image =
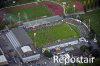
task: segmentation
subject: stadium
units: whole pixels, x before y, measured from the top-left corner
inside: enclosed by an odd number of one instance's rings
[[[17,62],[18,60],[18,59],[22,60],[17,63],[20,64],[16,66],[22,66],[20,65],[21,63],[19,62],[22,62],[22,64],[26,64],[24,63],[30,64],[26,66],[33,64],[33,66],[38,66],[38,62],[40,62],[39,64],[46,66],[45,63],[46,61],[48,64],[48,66],[54,66],[53,62],[52,64],[51,62],[52,58],[50,56],[50,58],[45,56],[45,51],[47,50],[53,54],[51,55],[56,55],[60,56],[64,54],[65,56],[67,52],[69,56],[70,55],[81,56],[85,56],[85,52],[81,51],[84,49],[84,46],[86,46],[86,54],[87,52],[86,58],[89,54],[87,48],[90,47],[89,41],[91,44],[93,39],[94,40],[95,39],[95,41],[92,42],[95,43],[97,42],[95,34],[95,38],[93,34],[93,38],[90,42],[89,37],[91,36],[89,36],[91,29],[91,27],[94,28],[98,28],[98,30],[95,29],[95,31],[99,32],[99,30],[98,26],[94,26],[94,24],[98,24],[99,26],[99,23],[95,22],[92,23],[94,20],[90,20],[89,17],[93,16],[97,16],[96,15],[95,13],[91,15],[91,13],[89,14],[90,16],[85,15],[89,12],[88,11],[85,13],[84,11],[85,9],[84,5],[86,5],[86,6],[90,4],[90,1],[84,0],[39,0],[35,0],[31,2],[31,0],[30,1],[29,3],[25,2],[21,3],[19,3],[26,0],[22,0],[20,1],[18,0],[15,6],[6,7],[1,9],[0,10],[0,21],[3,23],[7,22],[7,25],[3,31],[3,37],[6,42],[8,42],[6,47],[10,46],[10,50],[14,50],[15,54],[14,56],[12,56],[15,62]],[[88,22],[86,23],[85,24],[85,19]],[[16,60],[16,54],[17,56],[18,54],[17,59],[17,61]],[[93,4],[92,0],[91,1],[92,5]],[[1,26],[3,24],[0,24],[0,28]],[[82,50],[81,49],[81,45],[82,47],[83,45]],[[100,12],[98,9],[98,13]],[[5,48],[5,50],[9,50]],[[81,19],[83,18],[84,20]],[[95,19],[96,22],[96,17]],[[25,65],[21,65],[24,66],[25,66]],[[59,66],[58,64],[57,66]],[[99,15],[98,16],[99,18]],[[91,45],[92,47],[92,44]],[[49,62],[51,63],[48,63]],[[91,25],[92,24],[92,26]]]
[[[64,22],[62,22],[60,18],[57,19],[58,16],[54,16],[53,18],[47,17],[49,18],[45,18],[47,21],[46,23],[44,20],[44,19],[41,21],[40,21],[40,25],[38,20],[36,20],[36,23],[34,21],[32,22],[35,23],[36,25],[34,27],[34,24],[33,25],[31,24],[30,23],[29,21],[27,26],[26,24],[28,23],[24,23],[24,28],[25,26],[29,27],[30,25],[30,28],[26,28],[29,30],[28,33],[31,38],[32,38],[33,42],[36,42],[37,47],[40,47],[44,45],[54,41],[66,39],[71,38],[75,38],[76,36],[76,38],[80,37],[80,31],[77,27],[77,26]],[[36,35],[33,34],[36,33]],[[42,22],[43,21],[43,24]]]
[[[80,35],[82,34],[86,34],[85,30],[84,33],[80,27],[79,28],[80,23],[78,24],[74,24],[78,22],[76,21],[77,22],[72,22],[70,21],[74,19],[69,20],[65,20],[64,22],[62,15],[64,15],[64,9],[65,9],[62,5],[61,3],[52,1],[51,2],[49,1],[42,1],[40,2],[35,2],[19,5],[8,7],[4,8],[6,9],[1,9],[0,12],[4,13],[3,16],[4,17],[3,22],[4,20],[6,21],[10,21],[10,25],[16,25],[14,24],[20,25],[25,29],[26,29],[28,35],[30,36],[33,41],[35,47],[39,48],[46,44],[48,44],[55,41],[60,40],[72,38],[78,38],[84,35]],[[82,7],[80,7],[80,10],[82,10]],[[73,9],[72,10],[73,12]]]

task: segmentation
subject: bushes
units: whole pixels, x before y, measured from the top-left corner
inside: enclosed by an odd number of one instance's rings
[[[84,45],[82,45],[81,47],[80,45],[80,50],[84,52],[88,49],[88,47]]]
[[[50,58],[54,55],[50,52],[51,51],[46,50],[45,49],[44,56]]]
[[[4,29],[6,24],[7,26],[8,24],[8,22],[0,22],[0,30]]]

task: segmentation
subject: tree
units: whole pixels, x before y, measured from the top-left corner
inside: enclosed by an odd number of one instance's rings
[[[89,46],[88,49],[90,51],[92,51],[93,47],[94,46]]]
[[[100,58],[96,58],[92,66],[100,66]]]
[[[81,47],[80,45],[80,50],[84,52],[88,49],[87,46],[83,45]]]
[[[87,10],[86,4],[87,4],[85,0],[84,2],[84,11],[86,14]]]
[[[49,58],[53,57],[53,55],[50,51],[46,50],[45,49],[44,56],[45,56]]]
[[[99,57],[100,56],[99,49],[93,49],[91,52],[92,56],[97,57]]]
[[[98,46],[100,47],[100,38],[98,38],[97,41]]]
[[[4,29],[6,24],[7,25],[10,23],[6,22],[0,22],[0,30]]]

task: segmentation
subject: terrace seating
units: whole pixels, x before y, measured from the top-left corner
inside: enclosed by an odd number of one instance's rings
[[[15,36],[12,31],[9,31],[6,35],[9,40],[15,49],[16,49],[16,48],[21,46],[19,42]]]

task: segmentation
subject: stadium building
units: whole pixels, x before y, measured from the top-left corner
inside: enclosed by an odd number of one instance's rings
[[[45,50],[49,50],[50,51],[54,49],[57,50],[62,50],[60,48],[64,48],[65,51],[70,51],[75,49],[72,47],[68,47],[71,46],[79,44],[79,41],[78,40],[74,40],[72,41],[66,42],[66,41],[63,43],[59,43],[56,45],[54,45],[55,43],[52,45],[48,47],[42,48],[42,52],[43,54]],[[60,51],[62,52],[64,51]],[[66,49],[66,47],[67,47],[67,48]]]
[[[53,25],[56,23],[57,23],[63,19],[63,18],[57,15],[57,16],[48,17],[40,19],[27,22],[23,23],[23,27],[26,28],[30,28],[37,29],[38,27],[43,27]],[[42,26],[42,25],[43,25],[44,26]]]
[[[6,34],[7,37],[11,44],[14,48],[24,63],[30,62],[31,61],[38,60],[40,58],[40,54],[38,54],[33,46],[33,45],[32,41],[23,28],[19,27],[17,28],[13,28],[13,29],[8,31]]]

